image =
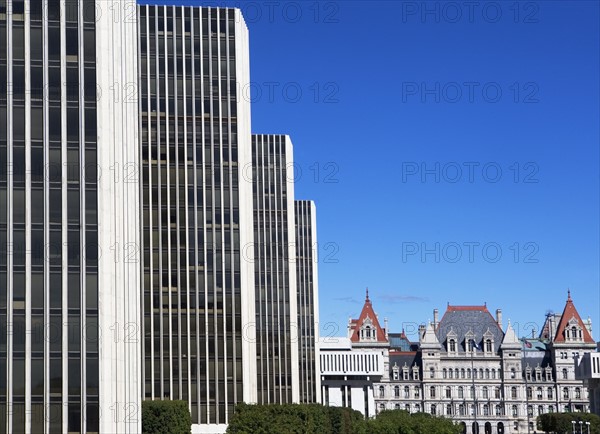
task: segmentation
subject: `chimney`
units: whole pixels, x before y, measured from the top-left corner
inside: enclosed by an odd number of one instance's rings
[[[384,318],[385,337],[388,341],[388,331],[389,327],[388,322],[388,317]]]
[[[425,332],[426,328],[425,324],[420,324],[419,327],[419,336],[422,338]]]
[[[439,312],[437,308],[436,307],[433,311],[433,323],[434,329],[436,329],[439,321]]]
[[[496,312],[496,319],[497,323],[501,330],[503,328],[502,321],[502,311],[501,309],[497,309]]]

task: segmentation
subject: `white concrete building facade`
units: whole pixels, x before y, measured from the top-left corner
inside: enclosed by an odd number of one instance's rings
[[[139,22],[140,144],[143,239],[142,245],[144,388],[144,399],[181,399],[189,402],[194,432],[224,432],[236,402],[257,402],[254,265],[246,253],[254,240],[252,183],[241,172],[251,165],[250,102],[238,93],[238,87],[249,84],[249,49],[247,28],[239,9],[225,8],[139,5],[138,10]]]
[[[138,120],[137,93],[130,93],[128,101],[121,98],[120,86],[137,82],[137,45],[130,43],[136,36],[135,1],[119,2],[122,12],[133,12],[131,20],[113,20],[107,3],[93,0],[23,1],[1,0],[0,5],[0,432],[140,432],[141,402],[140,350],[139,193],[137,182],[123,182],[127,168],[138,168]],[[117,85],[116,93],[108,90]]]

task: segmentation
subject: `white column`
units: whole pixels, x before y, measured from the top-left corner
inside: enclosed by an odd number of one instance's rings
[[[103,253],[99,258],[99,328],[101,333],[99,353],[100,432],[136,433],[141,431],[141,335],[140,299],[141,295],[140,275],[139,226],[140,213],[139,182],[137,63],[137,26],[136,3],[132,0],[123,0],[117,4],[96,0],[97,83],[101,92],[97,105],[98,121],[98,163],[101,170],[98,185],[98,240]],[[134,85],[137,90],[124,101],[120,96]],[[114,20],[116,12],[127,19]],[[119,92],[109,91],[116,88]]]

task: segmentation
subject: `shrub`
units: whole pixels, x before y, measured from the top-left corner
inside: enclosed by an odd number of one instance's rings
[[[176,400],[147,400],[142,402],[142,432],[148,434],[190,434],[192,422],[187,402]]]
[[[227,433],[232,434],[358,434],[366,434],[362,413],[346,408],[328,407],[317,404],[253,405],[241,403],[237,406],[228,426]]]
[[[577,421],[590,422],[590,434],[600,434],[600,417],[594,414],[578,412],[572,413],[549,413],[543,414],[537,417],[537,429],[547,432],[572,432],[572,421]],[[584,432],[587,432],[584,426]],[[579,425],[577,425],[577,429],[579,429]]]

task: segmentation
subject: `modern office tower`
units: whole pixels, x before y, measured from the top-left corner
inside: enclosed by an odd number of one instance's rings
[[[254,197],[254,262],[256,274],[256,352],[258,383],[258,403],[290,403],[299,401],[299,375],[297,310],[294,196],[293,146],[289,137],[282,135],[252,135],[252,158]]]
[[[131,177],[138,164],[137,139],[137,97],[134,91],[124,101],[119,90],[137,82],[135,33],[136,20],[113,19],[112,13],[135,11],[135,2],[121,1],[116,5],[94,0],[0,0],[0,432],[140,432],[141,346],[137,330],[140,310],[139,231],[139,189]]]
[[[251,164],[250,103],[238,94],[237,87],[249,84],[249,48],[247,27],[238,9],[140,5],[138,9],[139,29],[140,112],[142,181],[143,253],[142,257],[143,289],[144,378],[143,395],[145,399],[184,399],[189,403],[195,430],[210,432],[223,430],[237,402],[256,402],[256,356],[254,342],[254,264],[244,257],[244,247],[253,246],[252,185],[240,172]]]
[[[316,216],[316,208],[313,201],[301,200],[295,200],[296,259],[298,326],[299,372],[300,402],[307,403],[321,402],[320,361],[318,343],[318,328],[319,324],[318,305],[318,270]]]

